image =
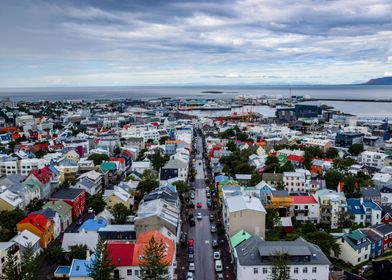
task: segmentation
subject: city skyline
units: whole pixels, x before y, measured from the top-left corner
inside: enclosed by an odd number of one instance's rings
[[[27,1],[1,1],[0,18],[2,43],[0,47],[0,87],[95,86],[215,84],[229,85],[236,84],[346,84],[364,82],[373,77],[392,76],[392,3],[386,0],[338,1],[259,1],[107,1],[75,1],[59,2],[38,0],[33,2]]]

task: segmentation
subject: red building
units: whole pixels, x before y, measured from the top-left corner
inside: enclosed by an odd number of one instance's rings
[[[65,202],[71,206],[72,208],[72,215],[73,219],[76,219],[82,215],[86,210],[86,192],[81,189],[77,189],[70,188],[66,189],[63,189],[53,194],[51,198],[49,199],[52,201],[61,200]]]
[[[389,248],[392,247],[392,226],[388,224],[378,224],[376,225],[370,227],[370,228],[372,231],[376,233],[383,238],[382,247],[383,251],[384,251]]]
[[[34,176],[44,185],[49,184],[51,180],[53,175],[53,173],[50,169],[49,167],[45,166],[44,168],[35,170],[32,170],[30,174]]]

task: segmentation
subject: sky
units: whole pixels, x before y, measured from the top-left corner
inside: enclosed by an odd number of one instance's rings
[[[215,85],[270,84],[339,84],[363,82],[375,77],[392,76],[392,0],[237,0],[190,0],[90,0],[47,1],[43,0],[1,0],[0,5],[0,87],[14,87],[164,85],[210,84]]]

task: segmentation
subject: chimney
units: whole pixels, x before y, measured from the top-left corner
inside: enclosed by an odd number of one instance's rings
[[[90,251],[88,248],[86,251],[86,260],[90,260],[91,255],[90,257]]]

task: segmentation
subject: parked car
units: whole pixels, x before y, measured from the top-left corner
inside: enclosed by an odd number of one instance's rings
[[[199,211],[199,213],[197,213],[197,218],[198,220],[202,220],[202,215]]]
[[[193,273],[192,272],[188,272],[186,278],[186,280],[193,280],[194,278],[193,277]]]
[[[88,208],[88,213],[90,214],[94,213],[94,209],[91,207]]]
[[[195,266],[194,262],[190,262],[192,263],[189,263],[189,269],[188,270],[192,272],[196,271],[195,270]]]
[[[192,247],[188,247],[188,254],[194,254],[194,248]]]
[[[219,260],[221,257],[221,255],[219,251],[214,251],[213,258],[214,256],[214,260]]]
[[[221,260],[215,260],[215,271],[218,272],[222,272],[223,270],[223,268]]]
[[[185,243],[187,240],[187,233],[185,232],[181,232],[180,241],[181,243]]]
[[[212,240],[212,242],[211,243],[213,248],[215,248],[219,247],[218,241],[216,240]]]
[[[194,226],[195,224],[195,219],[193,214],[190,214],[188,220],[189,220],[189,224],[190,226]]]
[[[198,202],[197,204],[197,208],[202,208],[202,203]]]
[[[189,239],[188,242],[188,247],[193,247],[194,245],[194,240],[193,239]]]
[[[187,261],[190,262],[194,262],[194,254],[188,254],[188,258]]]
[[[213,222],[215,218],[214,215],[215,214],[210,214],[209,217],[210,222]]]
[[[224,280],[224,277],[222,273],[217,273],[216,276],[216,280]]]
[[[211,233],[216,233],[216,228],[213,224],[211,227]]]
[[[210,192],[207,192],[206,195],[207,198],[210,198],[211,195]]]

